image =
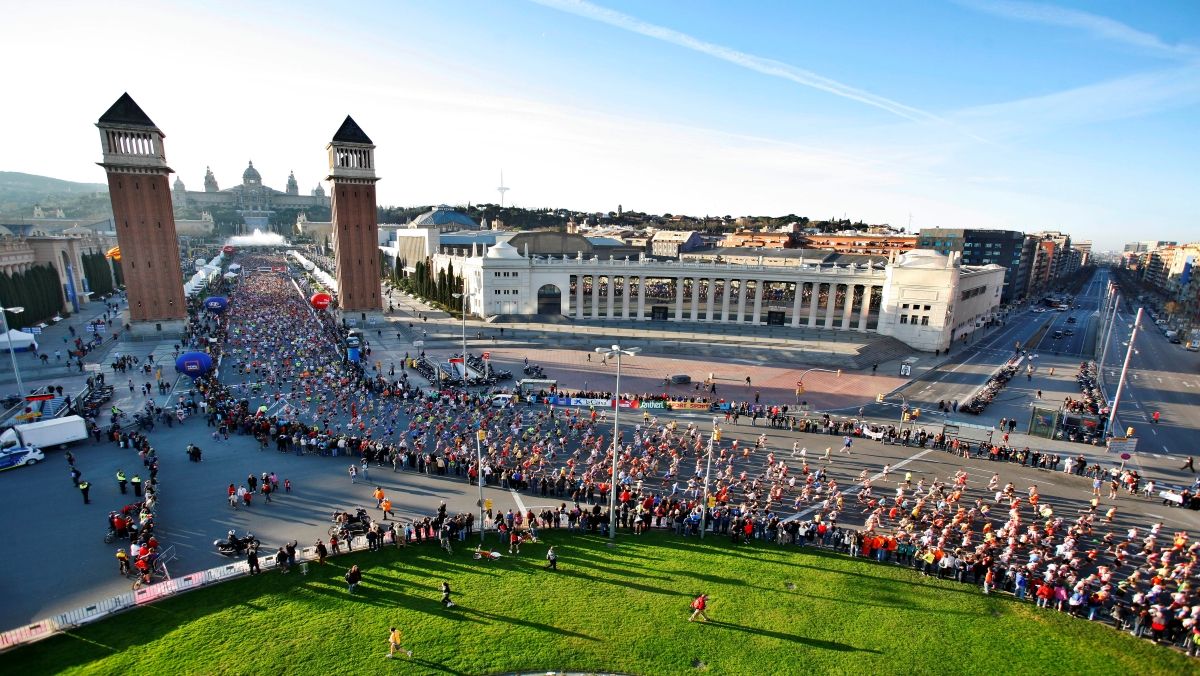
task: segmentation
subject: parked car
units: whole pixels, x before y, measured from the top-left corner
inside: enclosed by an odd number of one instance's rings
[[[1073,330],[1071,329],[1066,329],[1062,332],[1064,336],[1073,336],[1074,334]]]
[[[676,374],[670,376],[669,379],[671,384],[690,384],[691,380],[690,376],[685,374]]]
[[[15,447],[0,451],[0,471],[22,466],[33,465],[45,459],[44,453],[35,447]]]
[[[1077,319],[1073,316],[1069,317],[1068,316],[1067,323],[1076,323]]]

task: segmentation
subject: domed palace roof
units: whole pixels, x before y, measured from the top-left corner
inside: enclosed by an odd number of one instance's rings
[[[243,184],[261,184],[261,175],[253,166],[252,160],[250,161],[247,169],[243,173]]]
[[[506,241],[502,240],[488,248],[484,258],[493,259],[520,260],[524,257],[510,244]]]
[[[440,205],[416,217],[411,223],[411,227],[438,227],[444,229],[448,227],[479,230],[480,226],[467,215],[447,205]]]

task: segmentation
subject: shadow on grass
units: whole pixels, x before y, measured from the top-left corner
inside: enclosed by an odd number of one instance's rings
[[[676,591],[669,590],[622,580],[612,580],[590,575],[573,570],[569,567],[561,567],[553,573],[558,575],[579,578],[579,579],[610,584],[624,588],[634,589],[645,592],[655,594],[673,596],[688,596],[685,593]]]
[[[883,570],[907,571],[907,575],[918,575],[917,571],[909,566],[897,565],[893,563],[881,563],[861,557],[852,558],[847,555],[810,547],[794,547],[782,548],[772,545],[759,544],[751,545],[729,545],[723,546],[697,540],[673,540],[665,538],[656,542],[656,546],[694,552],[703,551],[746,559],[764,563],[805,569],[860,578],[866,580],[886,580],[890,583],[933,589],[976,596],[976,588],[958,583],[943,585],[923,583],[915,580],[893,577],[887,577],[847,570],[837,567],[824,567],[801,563],[805,556],[829,560],[845,565],[860,563],[879,567]],[[794,558],[789,560],[752,555],[758,552],[785,554]],[[730,581],[725,578],[717,581]]]
[[[881,651],[870,649],[859,648],[846,644],[837,642],[811,638],[775,631],[746,626],[717,620],[706,622],[700,622],[699,624],[777,639],[794,643],[798,643],[821,649],[842,652],[863,652],[877,654],[882,654]]]
[[[584,639],[590,641],[599,641],[600,639],[578,632],[537,622],[475,609],[458,607],[461,615],[474,615],[491,620],[530,628],[543,632],[557,634],[568,637]]]

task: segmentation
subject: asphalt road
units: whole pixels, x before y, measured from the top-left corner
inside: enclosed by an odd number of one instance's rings
[[[458,479],[373,468],[369,481],[350,484],[347,458],[302,456],[259,450],[252,438],[233,436],[228,443],[214,443],[202,418],[170,428],[159,426],[150,436],[161,457],[160,529],[166,545],[175,547],[169,569],[175,575],[216,566],[229,560],[215,553],[210,543],[230,529],[254,531],[268,549],[294,539],[305,545],[326,534],[330,513],[337,508],[372,507],[371,490],[379,484],[391,495],[399,517],[429,515],[443,499],[452,511],[475,510],[477,489]],[[0,474],[8,518],[0,531],[25,554],[5,557],[0,565],[0,588],[6,603],[0,606],[0,626],[11,627],[129,590],[129,582],[118,575],[113,546],[103,542],[106,514],[135,498],[120,495],[113,476],[119,467],[131,474],[141,468],[135,455],[114,445],[85,443],[73,450],[85,477],[93,482],[92,505],[85,505],[70,481],[62,451],[49,451],[46,463]],[[858,440],[851,456],[836,454],[841,438],[767,429],[768,447],[795,468],[800,462],[790,456],[794,441],[807,448],[812,465],[828,446],[835,447],[829,473],[845,486],[852,485],[863,469],[875,474],[887,462],[899,474],[912,470],[914,479],[950,476],[960,468],[968,469],[975,490],[999,470],[1001,482],[1013,480],[1022,491],[1033,482],[1052,505],[1069,511],[1080,508],[1090,495],[1090,483],[1083,479],[1034,469],[959,458],[944,452]],[[978,344],[953,357],[939,387],[970,388],[965,376],[975,377],[1010,354],[1012,342],[1033,334],[1033,314],[1010,315],[1008,323]],[[1120,497],[1117,529],[1163,521],[1168,529],[1200,527],[1200,513],[1161,507],[1158,500]],[[265,471],[293,481],[292,494],[278,494],[270,505],[257,500],[250,509],[231,510],[225,499],[225,486]],[[562,499],[517,494],[493,488],[486,491],[498,510],[559,504]],[[1191,402],[1164,403],[1164,421],[1158,432],[1164,435]],[[728,428],[725,439],[750,443],[764,430],[746,425]],[[1133,385],[1130,396],[1138,411],[1154,392],[1153,385]],[[190,441],[204,447],[204,463],[188,463],[183,450]],[[707,430],[712,418],[704,414],[679,414],[682,423],[692,422]],[[863,514],[851,507],[843,513],[842,523],[861,524]],[[766,454],[759,453],[748,462],[735,465],[736,470],[760,467]],[[594,381],[598,388],[614,371],[596,365]],[[1148,365],[1135,380],[1169,377],[1170,370],[1156,376]],[[1158,336],[1164,355],[1185,354]],[[1178,394],[1200,389],[1200,378],[1194,378]],[[120,390],[123,409],[136,402]],[[1137,340],[1150,353],[1153,336]],[[1080,447],[1092,456],[1096,449]],[[638,422],[625,418],[623,426]]]
[[[1134,427],[1136,435],[1142,438],[1138,450],[1151,450],[1183,455],[1196,455],[1195,435],[1200,421],[1200,353],[1187,351],[1182,344],[1171,344],[1146,312],[1130,360],[1126,384],[1119,403],[1117,429],[1122,435],[1125,427]],[[1104,373],[1108,397],[1115,397],[1122,364],[1125,358],[1137,306],[1131,312],[1122,306],[1113,329],[1112,343],[1105,360]],[[1152,418],[1154,411],[1160,412],[1160,422],[1153,425]]]

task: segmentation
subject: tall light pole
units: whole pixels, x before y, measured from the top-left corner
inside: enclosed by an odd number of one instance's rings
[[[17,314],[24,312],[24,307],[19,306],[7,308],[0,307],[0,321],[2,324],[5,340],[8,340],[8,348],[18,386],[19,393],[22,398],[28,393],[24,389],[21,379],[18,365],[15,357],[15,353],[9,333],[9,326],[8,328],[6,313],[10,312]]]
[[[714,424],[714,428],[710,436],[708,448],[704,484],[704,489],[703,502],[701,506],[701,519],[700,538],[703,539],[706,531],[708,518],[709,486],[712,456],[714,449],[715,443],[719,443],[721,435],[721,429]]]
[[[1111,341],[1112,329],[1116,322],[1116,315],[1119,307],[1120,293],[1116,292],[1112,296],[1111,312],[1106,312],[1107,326],[1104,338],[1102,342],[1102,346],[1099,364],[1099,370],[1097,375],[1102,379],[1102,374],[1105,364],[1107,354]]]
[[[484,476],[482,466],[482,443],[486,436],[486,431],[481,427],[477,432],[476,436],[477,444],[477,480],[479,496],[478,502],[479,508],[479,518],[480,544],[484,544],[485,528],[485,517],[483,484]]]
[[[1109,414],[1107,428],[1108,432],[1107,437],[1114,437],[1113,428],[1117,422],[1117,415],[1120,399],[1125,385],[1127,372],[1132,355],[1134,351],[1135,342],[1144,309],[1140,306],[1135,318],[1120,376],[1112,407]]]
[[[610,510],[610,545],[615,542],[616,522],[616,490],[617,468],[619,453],[619,423],[621,356],[633,356],[640,352],[640,348],[633,348],[623,349],[618,345],[612,345],[611,348],[595,347],[595,352],[602,354],[606,359],[616,357],[616,381],[614,393],[614,404],[612,452],[612,461],[609,502]]]
[[[467,384],[467,355],[466,332],[466,295],[464,287],[464,292],[451,294],[456,298],[461,298],[462,302],[462,375],[464,389]]]

